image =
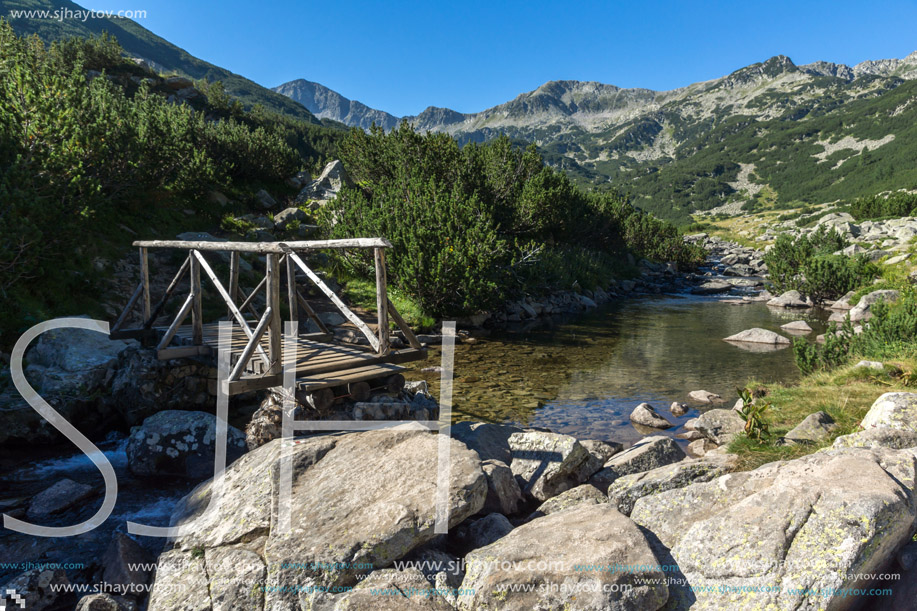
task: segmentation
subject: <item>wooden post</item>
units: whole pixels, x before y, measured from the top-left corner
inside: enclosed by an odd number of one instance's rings
[[[282,368],[281,351],[281,342],[282,334],[279,304],[280,300],[280,283],[279,258],[277,254],[269,253],[266,256],[266,308],[272,312],[268,323],[269,343],[268,355],[270,362],[270,369],[265,374],[279,374]]]
[[[295,265],[290,257],[286,257],[286,265],[289,312],[289,318],[290,322],[298,322],[298,296],[296,287],[295,272]]]
[[[151,308],[150,285],[149,274],[148,251],[147,247],[140,247],[140,267],[141,281],[143,289],[142,300],[142,319],[145,323],[150,318]]]
[[[200,264],[192,251],[190,259],[190,289],[193,300],[192,305],[192,340],[194,345],[203,345],[203,331],[201,290]]]
[[[230,258],[230,273],[228,291],[230,300],[234,303],[238,300],[239,284],[240,252],[232,250]],[[232,317],[233,313],[231,308],[228,309],[228,317]]]
[[[387,284],[384,250],[379,247],[375,247],[374,252],[376,279],[377,312],[378,326],[378,336],[379,340],[378,353],[381,355],[387,354],[389,350],[389,334]]]

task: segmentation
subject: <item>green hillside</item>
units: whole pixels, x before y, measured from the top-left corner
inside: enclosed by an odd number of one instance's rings
[[[88,19],[84,20],[68,19],[10,18],[10,11],[28,10],[67,11],[84,11],[81,6],[68,0],[0,0],[0,16],[8,20],[17,34],[24,35],[36,34],[47,42],[61,40],[74,36],[85,38],[107,32],[115,37],[129,56],[142,58],[151,62],[156,69],[167,74],[174,73],[197,79],[222,82],[227,93],[241,100],[248,109],[258,103],[269,110],[314,123],[320,123],[305,107],[285,96],[274,92],[232,72],[199,59],[151,32],[129,19],[120,18]]]

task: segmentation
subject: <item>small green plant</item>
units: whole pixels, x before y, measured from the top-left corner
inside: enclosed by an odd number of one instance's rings
[[[742,409],[738,411],[739,415],[745,423],[744,429],[744,433],[747,438],[758,441],[760,443],[764,443],[769,434],[769,426],[765,419],[765,412],[772,406],[760,397],[755,397],[753,392],[748,388],[737,389],[737,393],[743,404]]]

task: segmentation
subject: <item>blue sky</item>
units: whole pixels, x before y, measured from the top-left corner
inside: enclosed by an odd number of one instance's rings
[[[470,113],[504,102],[551,79],[593,80],[625,87],[669,89],[721,76],[738,68],[778,54],[788,55],[798,64],[822,60],[852,64],[868,59],[902,57],[917,49],[917,1],[882,2],[729,1],[700,3],[683,1],[527,2],[494,0],[452,3],[441,2],[295,1],[268,2],[161,0],[77,0],[83,7],[100,10],[145,9],[148,17],[138,23],[199,57],[270,87],[299,77],[319,82],[350,98],[399,116],[416,114],[432,104]]]

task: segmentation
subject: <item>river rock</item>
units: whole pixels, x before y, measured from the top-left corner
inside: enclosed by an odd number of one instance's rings
[[[604,465],[610,458],[623,450],[623,445],[619,443],[594,440],[580,440],[580,444],[592,455],[599,465],[597,469]]]
[[[195,548],[223,548],[264,535],[266,540],[256,553],[267,568],[264,608],[299,608],[298,593],[280,587],[289,585],[326,587],[355,585],[362,564],[382,569],[434,538],[434,506],[437,478],[438,437],[424,430],[396,429],[311,437],[289,445],[278,439],[242,456],[225,472],[222,508],[219,512],[204,511],[213,493],[213,482],[206,482],[184,498],[172,517],[172,525],[199,519],[201,528],[176,540],[173,560],[189,569],[187,576],[169,577],[168,584],[194,584],[198,578],[193,565]],[[448,493],[449,527],[454,527],[481,509],[488,489],[478,455],[456,440],[450,440],[451,479]],[[292,495],[289,502],[291,530],[285,533],[277,526],[282,448],[288,454],[292,470]],[[200,566],[200,575],[209,574],[209,560]],[[329,565],[346,566],[341,569],[322,568]],[[201,596],[208,597],[206,584]]]
[[[472,610],[499,609],[506,611],[541,609],[635,609],[652,611],[662,607],[669,596],[663,572],[653,569],[659,564],[643,535],[632,521],[607,504],[583,505],[542,517],[520,526],[493,544],[471,552],[466,558],[466,574],[459,599],[459,608]],[[616,563],[634,566],[647,567],[647,571],[633,574],[613,571],[590,572],[577,570],[576,565],[608,565]],[[522,583],[534,585],[531,591],[506,593],[500,589]],[[646,580],[631,588],[635,578]]]
[[[267,210],[274,208],[277,204],[276,200],[264,189],[260,189],[255,195],[256,200],[262,209]]]
[[[844,295],[839,299],[833,302],[828,308],[832,310],[845,311],[854,308],[850,301],[856,293],[854,291],[850,291]]]
[[[643,472],[680,461],[685,458],[685,453],[673,439],[663,436],[653,436],[642,439],[629,448],[616,455],[604,465],[604,468],[590,478],[588,482],[606,494],[610,486],[617,478],[634,473]]]
[[[787,308],[807,308],[812,307],[812,304],[803,297],[798,290],[790,290],[774,298],[767,302],[767,306]]]
[[[678,402],[672,402],[670,406],[670,411],[674,416],[679,417],[683,416],[689,411],[689,407],[687,404]]]
[[[811,333],[813,329],[811,327],[806,321],[800,320],[781,325],[781,329],[794,334],[806,334]]]
[[[634,423],[653,428],[664,429],[671,428],[673,424],[657,413],[655,409],[649,404],[644,402],[637,406],[630,415],[630,420]]]
[[[462,525],[456,530],[455,541],[458,547],[467,552],[490,544],[506,535],[513,530],[513,526],[503,514],[493,513],[464,525]]]
[[[541,501],[546,500],[585,481],[593,473],[587,473],[594,465],[593,457],[573,436],[536,431],[527,431],[513,434],[509,437],[509,443],[513,456],[510,466],[523,492]]]
[[[213,474],[216,442],[216,416],[204,412],[168,410],[150,416],[132,433],[127,446],[128,467],[135,476],[160,476],[167,475],[185,477],[191,479],[203,479]],[[227,424],[227,434],[226,463],[230,464],[246,451],[245,433]]]
[[[691,400],[697,403],[706,404],[718,403],[722,401],[722,397],[720,395],[704,390],[690,391],[688,395]]]
[[[66,510],[90,498],[96,494],[96,490],[91,486],[83,484],[64,478],[35,496],[32,500],[27,511],[27,515],[30,520],[42,520]]]
[[[714,280],[705,282],[691,289],[691,293],[701,295],[709,295],[727,292],[733,289],[733,285],[727,281]]]
[[[855,322],[867,320],[872,317],[871,307],[876,303],[880,301],[891,303],[897,301],[900,295],[899,291],[886,289],[874,291],[865,295],[857,302],[856,306],[849,311],[850,320]]]
[[[61,604],[68,595],[67,591],[61,591],[62,587],[70,584],[65,571],[61,569],[49,569],[43,570],[36,568],[22,573],[8,582],[0,591],[0,608],[4,607],[9,610],[17,610],[29,611],[61,608]],[[11,589],[15,594],[11,594]]]
[[[524,499],[518,483],[511,469],[503,462],[496,460],[487,460],[482,462],[482,468],[487,480],[488,489],[484,505],[481,511],[486,514],[497,512],[509,515],[516,513]]]
[[[713,409],[701,414],[694,425],[696,430],[718,445],[726,445],[731,442],[733,438],[744,430],[745,423],[736,411],[732,409]]]
[[[521,428],[511,425],[465,421],[457,423],[451,427],[451,437],[460,441],[468,448],[477,452],[482,460],[496,460],[510,465],[513,458],[509,443],[509,439],[512,434],[522,432]]]
[[[832,447],[837,448],[852,447],[873,448],[882,447],[892,449],[904,449],[917,447],[917,431],[902,430],[885,427],[872,428],[836,438]]]
[[[917,393],[891,392],[882,395],[875,401],[861,423],[862,428],[866,430],[883,427],[907,431],[917,432]]]
[[[733,335],[726,338],[724,341],[733,342],[764,344],[791,344],[790,340],[772,331],[760,328],[752,328]]]
[[[306,222],[308,219],[308,215],[301,209],[294,207],[289,207],[275,214],[273,218],[273,228],[280,230],[285,230],[289,224],[295,221],[302,223]]]
[[[76,611],[137,611],[138,607],[135,601],[123,596],[118,596],[103,593],[99,594],[94,594],[82,597],[75,607]]]
[[[832,417],[824,411],[819,411],[808,416],[784,436],[787,441],[799,443],[817,443],[826,440],[838,426]]]
[[[623,476],[615,480],[609,488],[608,499],[623,515],[630,515],[635,503],[639,498],[686,486],[696,482],[706,482],[726,473],[728,469],[728,463],[724,460],[685,460],[644,472]]]
[[[151,564],[155,561],[146,550],[126,534],[121,532],[115,532],[102,560],[104,568],[103,581],[110,584],[118,584],[128,588],[134,588],[145,585],[149,581],[150,573],[142,566]],[[125,592],[132,591],[126,588]]]
[[[771,463],[750,472],[728,474],[706,483],[700,483],[638,499],[630,518],[658,537],[658,554],[668,548],[694,592],[674,592],[674,605],[696,598],[691,608],[707,609],[776,608],[842,608],[854,601],[842,598],[842,588],[866,587],[851,575],[879,571],[912,533],[916,513],[914,505],[915,453],[909,450],[863,449],[826,450],[788,462]]]
[[[148,417],[161,411],[176,409],[185,410],[213,410],[213,398],[208,391],[208,379],[214,371],[209,366],[189,359],[165,361],[159,360],[154,349],[138,348],[129,349],[122,353],[111,384],[110,395],[103,397],[101,402],[120,415],[129,426],[139,425]]]
[[[28,364],[25,375],[40,394],[61,394],[76,396],[92,394],[111,379],[120,356],[125,350],[136,343],[110,339],[104,333],[83,329],[61,328],[43,332],[27,354]]]
[[[584,484],[563,492],[559,495],[548,500],[543,503],[529,516],[528,520],[565,510],[578,505],[587,504],[591,504],[608,503],[608,498],[599,489],[590,484]]]
[[[720,447],[717,444],[704,437],[702,435],[697,439],[693,439],[688,445],[686,449],[687,453],[690,457],[699,458],[704,457],[707,453]]]

